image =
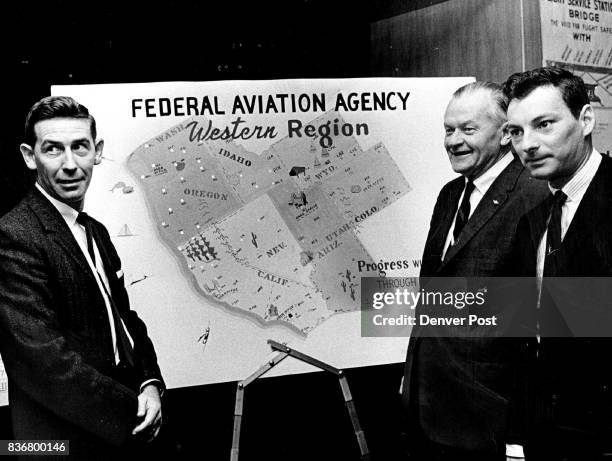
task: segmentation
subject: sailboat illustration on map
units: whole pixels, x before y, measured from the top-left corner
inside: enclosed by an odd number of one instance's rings
[[[136,235],[132,233],[127,224],[124,224],[117,235],[119,237],[126,237],[133,236]]]

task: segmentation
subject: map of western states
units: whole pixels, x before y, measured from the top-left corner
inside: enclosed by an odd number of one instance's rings
[[[375,262],[359,240],[359,233],[364,223],[409,192],[411,188],[383,144],[378,144],[364,152],[353,136],[331,136],[331,145],[323,148],[318,135],[282,138],[260,155],[246,149],[232,139],[212,139],[201,134],[210,130],[211,122],[204,117],[193,117],[169,129],[140,146],[128,159],[128,168],[144,188],[147,202],[161,237],[174,251],[199,293],[219,306],[251,317],[262,323],[283,322],[305,335],[335,314],[358,310],[360,306],[360,277],[379,275],[373,272],[358,271],[358,260],[370,265]],[[329,111],[309,123],[315,127],[343,119],[337,112]]]

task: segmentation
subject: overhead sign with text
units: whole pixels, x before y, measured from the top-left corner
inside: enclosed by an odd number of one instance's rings
[[[596,126],[593,132],[593,143],[595,148],[599,151],[609,156],[612,156],[612,108],[597,108],[596,106],[595,110]]]
[[[362,338],[360,334],[360,285],[362,276],[416,276],[432,210],[439,188],[453,176],[443,145],[443,113],[453,91],[473,79],[378,79],[191,82],[71,86],[53,86],[52,95],[69,95],[88,107],[98,122],[98,130],[105,143],[103,162],[96,167],[85,208],[107,226],[121,257],[132,306],[144,319],[157,349],[163,374],[171,388],[242,379],[266,361],[270,352],[266,339],[281,341],[341,368],[402,361],[406,350],[406,338]],[[311,371],[307,365],[285,361],[274,372],[278,374]]]
[[[608,69],[612,69],[612,1],[606,0],[540,0],[543,55],[544,63],[551,61]]]

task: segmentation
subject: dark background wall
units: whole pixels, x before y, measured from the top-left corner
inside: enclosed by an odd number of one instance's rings
[[[522,70],[523,62],[526,69],[538,67],[542,61],[539,10],[539,2],[535,0],[449,0],[441,2],[421,1],[403,2],[412,4],[416,9],[402,9],[399,1],[390,2],[395,14],[389,17],[382,13],[380,19],[373,21],[371,29],[372,52],[371,57],[371,76],[448,76],[471,75],[480,80],[503,81],[512,73]]]
[[[541,61],[541,45],[538,1],[532,0],[289,0],[207,2],[199,0],[169,1],[158,7],[149,2],[96,2],[94,6],[75,0],[49,0],[41,3],[19,2],[3,9],[0,19],[3,95],[0,147],[4,160],[0,173],[0,215],[14,205],[32,179],[23,166],[18,150],[25,116],[30,106],[41,97],[49,94],[50,84],[78,84],[197,80],[366,77],[371,76],[473,76],[498,82],[514,71],[538,66]]]
[[[17,202],[34,178],[25,170],[19,151],[25,114],[33,103],[48,93],[51,84],[84,84],[192,80],[367,77],[372,76],[470,76],[498,80],[522,68],[520,17],[517,7],[520,0],[385,0],[291,0],[206,2],[198,0],[135,4],[131,2],[95,2],[49,0],[39,4],[20,2],[1,13],[3,78],[0,185],[0,216]],[[243,460],[359,459],[359,453],[336,379],[322,372],[303,375],[265,379],[247,388],[241,454]],[[232,435],[235,382],[167,391],[165,398],[165,423],[164,448],[173,459],[229,459]],[[398,390],[402,364],[348,370],[347,375],[374,460],[400,459],[399,435],[400,409]],[[528,0],[523,27],[528,41],[526,61],[528,68],[538,65],[539,35],[535,1]],[[0,439],[12,439],[8,407],[0,407]]]
[[[2,80],[5,84],[3,108],[4,128],[0,134],[1,151],[6,162],[0,173],[3,193],[0,198],[0,214],[6,211],[22,194],[29,176],[25,173],[18,150],[25,117],[30,106],[41,97],[48,95],[50,84],[83,84],[194,80],[362,77],[369,75],[369,25],[367,0],[339,1],[308,0],[230,1],[209,2],[198,0],[163,2],[158,6],[152,2],[93,2],[48,0],[40,3],[18,2],[2,14]]]

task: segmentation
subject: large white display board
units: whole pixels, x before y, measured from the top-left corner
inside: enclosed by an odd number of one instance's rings
[[[146,322],[158,353],[161,369],[170,388],[243,379],[271,355],[266,340],[272,338],[342,368],[403,361],[408,338],[361,338],[359,309],[360,277],[377,275],[380,267],[390,276],[417,275],[432,208],[441,186],[454,176],[443,148],[443,113],[452,93],[472,78],[376,79],[185,82],[68,86],[52,86],[52,95],[70,95],[88,107],[97,120],[99,136],[105,139],[104,160],[95,169],[85,208],[106,225],[121,256],[132,306]],[[304,364],[285,360],[274,372],[280,374],[312,371]]]

